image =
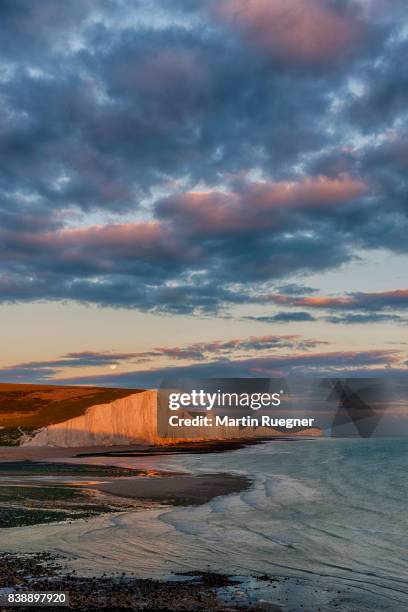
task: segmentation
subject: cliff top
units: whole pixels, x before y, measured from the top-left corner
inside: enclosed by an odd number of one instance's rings
[[[106,388],[87,386],[62,386],[0,383],[0,428],[24,428],[35,429],[67,420],[82,415],[89,406],[107,403],[144,390],[141,389],[128,389]]]

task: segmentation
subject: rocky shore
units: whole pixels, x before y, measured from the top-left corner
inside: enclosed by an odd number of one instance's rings
[[[267,609],[271,612],[279,612],[283,609],[276,605],[268,604],[268,608],[260,606],[242,607],[242,601],[223,601],[219,596],[219,591],[229,586],[238,584],[228,575],[202,572],[193,572],[187,576],[181,575],[174,576],[174,580],[162,581],[143,579],[123,574],[117,577],[104,576],[90,578],[77,576],[74,571],[68,574],[60,575],[61,568],[59,560],[48,554],[19,555],[6,553],[0,555],[0,593],[4,594],[6,588],[20,593],[29,591],[44,592],[69,592],[69,605],[65,607],[28,607],[6,606],[0,607],[0,612],[10,612],[18,610],[79,610],[83,612],[99,610],[170,610],[175,611],[202,610],[229,611],[250,609],[254,612]],[[258,581],[273,580],[266,577],[259,577]]]

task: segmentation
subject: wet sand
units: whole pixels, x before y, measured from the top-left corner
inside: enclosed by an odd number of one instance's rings
[[[168,476],[164,478],[121,478],[110,482],[93,485],[89,487],[114,496],[178,505],[198,505],[203,504],[218,496],[241,492],[251,486],[251,480],[244,476],[229,474],[213,474]]]
[[[141,450],[146,447],[132,445],[134,446],[96,447],[79,447],[75,448],[55,447],[36,447],[14,446],[0,446],[0,462],[9,462],[29,460],[30,461],[43,461],[65,458],[71,458],[75,457],[79,454],[87,456],[91,456],[94,453],[102,453],[112,451],[124,452]]]
[[[152,446],[134,444],[128,445],[77,447],[56,447],[0,446],[0,462],[29,460],[36,461],[44,461],[64,458],[111,457],[144,457],[183,453],[196,454],[227,452],[241,449],[247,446],[273,441],[278,442],[296,442],[299,438],[284,436],[273,438],[241,439],[198,442],[186,442],[175,444]]]
[[[25,460],[0,462],[0,528],[8,528],[67,520],[90,518],[102,513],[127,511],[131,508],[149,508],[156,504],[162,504],[178,506],[183,505],[187,506],[204,504],[215,497],[241,492],[251,486],[251,480],[244,476],[222,473],[191,475],[187,473],[156,470],[127,468],[113,465],[92,465],[74,462],[65,456],[65,463],[57,458],[39,461]]]

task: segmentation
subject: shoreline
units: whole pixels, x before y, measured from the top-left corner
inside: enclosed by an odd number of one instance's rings
[[[144,457],[174,454],[204,454],[226,452],[242,449],[249,446],[272,442],[291,442],[313,440],[317,438],[302,436],[277,436],[275,437],[263,437],[251,439],[239,438],[232,440],[222,440],[195,442],[183,442],[175,444],[161,445],[152,445],[148,446],[139,444],[127,445],[103,446],[72,447],[32,446],[0,446],[0,463],[14,461],[51,461],[64,458],[111,457]]]
[[[214,498],[242,492],[252,485],[254,479],[231,473],[219,472],[193,475],[188,473],[147,469],[142,467],[121,468],[114,459],[155,457],[171,454],[187,454],[229,452],[271,440],[247,440],[183,443],[164,448],[160,446],[143,447],[63,448],[38,447],[34,449],[23,447],[0,447],[0,528],[10,528],[28,525],[46,524],[61,520],[75,520],[112,512],[125,512],[134,509],[150,509],[157,505],[180,506],[196,506],[205,504]],[[102,465],[86,462],[94,457],[107,459]],[[24,506],[24,498],[20,491],[23,486],[28,508]],[[17,504],[12,499],[16,493],[19,500]],[[54,476],[67,476],[62,481]]]
[[[84,453],[78,457],[77,448],[67,456],[61,456],[60,448],[50,454],[46,448],[29,458],[16,452],[0,463],[0,528],[9,528],[87,518],[111,512],[125,512],[134,509],[150,509],[158,505],[179,506],[195,506],[204,504],[216,497],[225,496],[247,490],[254,481],[246,476],[219,472],[194,475],[177,471],[164,471],[142,466],[122,467],[114,464],[118,450],[106,449],[106,460],[100,465],[93,463],[90,454]],[[135,452],[139,458],[140,449],[119,449],[125,456]],[[149,448],[149,457],[161,455],[161,448]],[[221,446],[207,443],[206,452],[216,452]],[[237,449],[237,444],[221,444],[222,451]],[[191,444],[178,448],[177,452],[190,453]],[[96,457],[105,456],[105,452],[99,452]]]
[[[286,574],[267,575],[258,573],[243,575],[229,574],[222,572],[202,571],[172,572],[162,578],[143,578],[119,570],[115,573],[85,576],[64,567],[64,557],[55,553],[40,552],[36,553],[0,553],[0,612],[12,612],[17,609],[32,609],[27,606],[7,606],[3,598],[10,593],[51,592],[68,594],[69,603],[61,609],[88,611],[100,610],[152,610],[237,612],[244,610],[278,612],[309,610],[316,612],[335,612],[339,610],[350,612],[358,610],[393,610],[391,607],[372,608],[363,603],[365,589],[359,589],[330,576],[290,576]],[[56,608],[48,606],[34,608],[48,610]]]
[[[196,506],[206,504],[214,498],[239,493],[250,488],[254,480],[249,477],[224,471],[201,474],[191,474],[178,471],[163,471],[144,465],[148,458],[185,454],[208,454],[232,452],[246,447],[275,441],[296,442],[299,438],[279,437],[275,439],[267,438],[186,442],[168,446],[149,446],[82,447],[76,448],[54,447],[0,447],[0,528],[8,528],[90,518],[100,514],[141,509],[151,509],[157,506]],[[121,467],[119,459],[141,459],[141,466]],[[94,463],[101,458],[103,463]]]
[[[107,483],[91,485],[87,488],[125,499],[134,499],[140,501],[158,502],[165,505],[180,506],[202,505],[206,503],[215,497],[228,495],[246,490],[251,486],[252,480],[245,476],[223,473],[212,473],[195,475],[170,475],[163,477],[141,478],[135,477],[119,478]]]
[[[241,580],[237,577],[219,573],[194,571],[183,574],[173,574],[171,579],[159,580],[130,576],[123,573],[117,576],[111,575],[88,577],[77,576],[75,571],[62,574],[61,558],[56,555],[48,553],[20,554],[0,553],[0,596],[5,597],[10,593],[41,592],[64,592],[68,594],[69,604],[65,609],[80,610],[84,612],[95,610],[117,610],[121,609],[138,610],[196,610],[225,612],[250,608],[255,612],[266,608],[255,606],[249,595],[245,597],[247,606],[243,607],[243,594],[240,590]],[[278,582],[283,579],[260,576],[251,578],[262,584]],[[268,612],[283,612],[284,608],[279,605],[268,602]],[[16,606],[9,606],[1,601],[0,606],[1,612],[12,611],[20,608]],[[25,605],[22,609],[31,609]],[[49,606],[43,609],[54,609]]]
[[[234,510],[235,501],[240,502],[237,495],[231,504],[216,501],[213,509],[164,510],[164,521],[156,521],[163,512],[159,505],[152,512],[131,513],[136,520],[115,515],[97,518],[87,528],[87,521],[75,521],[75,526],[42,526],[31,539],[31,530],[3,533],[3,551],[12,551],[15,561],[26,566],[27,552],[40,553],[46,549],[65,556],[61,576],[38,579],[42,589],[69,590],[73,593],[73,609],[117,609],[125,605],[130,609],[251,610],[320,610],[325,612],[381,609],[388,612],[405,609],[405,592],[381,574],[370,574],[370,578],[363,572],[340,567],[336,573],[324,558],[317,567],[295,559],[287,561],[287,554],[294,555],[301,545],[281,539],[279,530],[272,531],[277,540],[264,539],[265,554],[253,563],[250,553],[256,542],[246,547],[246,534],[262,532],[262,517],[246,530],[245,515],[239,523],[232,522],[234,529],[231,547],[220,531],[229,524],[218,520],[209,536],[210,554],[195,558],[195,550],[201,550],[202,531],[188,530],[190,510],[198,526],[207,524],[207,517]],[[158,474],[145,478],[132,475],[126,478],[120,476],[111,482],[123,487],[126,498],[133,486],[136,500],[141,494],[139,486],[148,487],[149,483],[156,482],[159,489],[169,483],[169,487],[156,502],[177,504],[177,500],[172,499],[174,486],[183,506],[197,476],[215,478],[212,474],[190,474],[180,473],[163,476]],[[233,456],[220,455],[210,458],[195,457],[192,465],[221,471],[217,474],[222,495],[222,478],[236,464]],[[0,582],[11,566],[0,554]],[[319,551],[312,548],[309,554],[305,547],[305,556],[315,559]],[[294,492],[307,502],[304,490],[295,488]],[[28,583],[19,579],[19,588],[29,590]],[[154,565],[155,555],[168,560]],[[280,458],[297,449],[286,447]],[[169,461],[170,466],[184,465],[184,461]],[[251,495],[243,494],[242,499],[251,503]],[[150,503],[153,494],[151,490],[144,501]],[[127,463],[135,466],[141,463],[136,459]],[[149,529],[153,529],[153,537],[145,537]],[[237,551],[244,556],[242,561],[236,559]],[[182,527],[176,533],[172,527],[178,524]],[[95,554],[104,561],[95,564]],[[3,469],[8,471],[11,466],[3,463]],[[247,472],[249,478],[254,473],[252,469]],[[246,552],[251,563],[244,560]],[[96,495],[101,484],[96,483]],[[246,517],[254,517],[250,510]],[[280,494],[279,486],[273,493]]]

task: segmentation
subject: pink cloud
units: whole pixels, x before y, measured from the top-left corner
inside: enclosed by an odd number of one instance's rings
[[[300,349],[312,349],[319,345],[328,343],[314,339],[305,339],[298,335],[290,334],[285,335],[275,335],[253,336],[245,338],[233,339],[225,341],[216,340],[208,342],[197,342],[184,347],[156,347],[150,355],[155,356],[165,356],[174,359],[200,359],[209,358],[212,354],[224,356],[236,353],[270,350],[288,348],[293,350]]]
[[[339,297],[321,296],[308,296],[302,297],[273,294],[264,296],[261,301],[270,302],[292,306],[301,307],[306,307],[320,309],[367,309],[400,308],[404,308],[408,307],[408,289],[401,289],[390,291],[365,293],[361,292]]]
[[[337,58],[339,54],[348,53],[354,46],[360,34],[361,26],[357,18],[357,8],[353,15],[348,11],[336,9],[330,2],[319,0],[222,0],[216,6],[215,14],[217,19],[237,29],[246,41],[253,46],[262,49],[271,57],[292,64],[302,65],[313,64],[324,64]]]
[[[205,239],[231,235],[241,232],[280,231],[292,221],[290,215],[305,210],[342,207],[369,193],[367,184],[343,174],[338,178],[318,177],[306,178],[300,181],[275,182],[271,181],[244,183],[240,192],[187,192],[166,198],[159,202],[155,211],[158,216],[157,220],[92,226],[83,228],[65,229],[37,233],[0,230],[4,248],[0,255],[0,259],[15,258],[22,260],[34,257],[67,263],[83,263],[87,268],[95,264],[100,270],[108,271],[126,260],[132,264],[138,261],[196,263],[206,257],[208,250],[197,237]]]
[[[50,257],[54,253],[56,257],[65,261],[106,260],[106,258],[135,260],[140,259],[151,261],[167,259],[180,260],[191,260],[196,258],[200,252],[197,246],[184,244],[168,227],[156,221],[121,224],[114,224],[73,229],[67,229],[41,234],[8,234],[7,239],[14,244],[14,248],[18,247],[25,257],[30,254],[46,254]]]
[[[352,297],[328,297],[322,296],[300,297],[285,296],[281,295],[274,296],[270,296],[269,300],[278,304],[285,304],[293,306],[298,306],[318,308],[325,308],[352,305],[356,302]]]
[[[246,185],[242,193],[228,192],[189,192],[168,198],[159,204],[159,212],[164,216],[177,216],[179,222],[186,227],[204,233],[221,233],[276,227],[287,209],[308,209],[331,206],[345,205],[368,192],[368,188],[363,182],[345,176],[335,179],[324,177],[307,178],[297,182],[254,182]]]

